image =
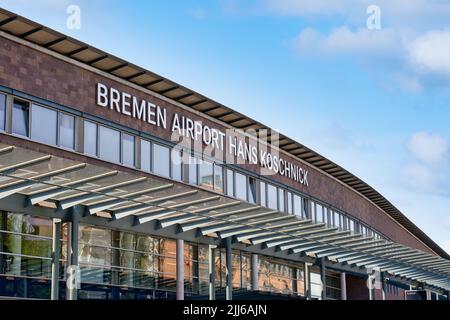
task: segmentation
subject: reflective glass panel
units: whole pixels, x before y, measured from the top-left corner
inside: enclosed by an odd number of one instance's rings
[[[116,130],[107,127],[99,126],[99,157],[102,159],[113,162],[120,162],[120,132]]]
[[[292,198],[292,194],[291,192],[287,192],[287,212],[289,213],[293,213],[293,208],[292,203],[293,199]]]
[[[260,181],[260,202],[261,206],[267,207],[266,194],[266,183],[262,181]]]
[[[0,94],[0,130],[4,131],[5,129],[6,110],[6,96],[2,94]]]
[[[95,123],[88,121],[84,121],[84,153],[95,156],[97,156],[97,126]]]
[[[75,146],[75,119],[74,117],[64,113],[60,113],[59,133],[60,137],[60,146],[74,150]]]
[[[191,156],[189,156],[189,183],[192,184],[196,185],[197,183],[197,160],[195,157]]]
[[[256,203],[256,191],[257,186],[256,184],[257,182],[255,178],[249,177],[248,180],[248,201],[251,203]]]
[[[227,175],[227,195],[233,197],[234,195],[234,175],[232,170],[228,169],[226,169]]]
[[[279,190],[278,188],[279,194],[279,211],[280,211],[284,212],[286,209],[285,210],[284,199],[285,201],[284,196],[284,190],[280,188]]]
[[[247,185],[246,180],[247,180],[246,176],[240,173],[236,172],[235,173],[235,178],[236,194],[236,198],[246,201],[247,199]]]
[[[267,207],[276,210],[278,209],[277,196],[277,188],[274,186],[270,184],[267,184]]]
[[[25,102],[17,100],[14,100],[13,108],[12,123],[12,133],[28,137],[29,135],[29,104]]]
[[[224,185],[223,176],[223,167],[219,165],[215,164],[214,165],[214,189],[219,192],[223,192],[223,183]]]
[[[181,150],[177,149],[172,149],[171,162],[172,160],[172,178],[176,180],[181,181],[182,179],[182,163],[183,165],[182,158],[182,154]]]
[[[53,145],[56,145],[57,141],[57,111],[35,105],[32,105],[32,121],[31,138],[34,140]]]
[[[157,144],[153,144],[153,172],[162,176],[166,177],[170,177],[170,149],[167,147]]]
[[[208,188],[212,189],[213,187],[213,167],[212,163],[204,160],[199,160],[199,185]]]
[[[141,140],[141,147],[140,151],[141,155],[141,169],[145,171],[150,172],[151,170],[151,144],[149,141],[145,140]]]
[[[294,204],[294,213],[295,215],[302,216],[302,198],[299,196],[295,194],[294,194],[293,198]]]
[[[135,155],[135,137],[131,135],[123,133],[122,134],[122,163],[130,166],[134,166],[135,164],[135,159],[134,161]]]

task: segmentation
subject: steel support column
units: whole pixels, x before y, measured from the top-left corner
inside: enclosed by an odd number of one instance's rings
[[[51,300],[59,300],[59,278],[60,270],[59,265],[61,246],[61,240],[60,242],[61,234],[61,224],[62,224],[60,219],[53,219],[53,223],[52,246],[52,258],[51,281]]]
[[[252,252],[251,259],[251,288],[254,292],[255,291],[259,290],[259,285],[258,280],[259,282],[259,278],[258,271],[259,273],[258,260],[258,255],[253,253]]]
[[[340,276],[341,292],[341,300],[347,300],[346,280],[346,274],[345,272],[341,272]]]
[[[319,263],[320,267],[320,274],[322,286],[322,292],[321,296],[322,300],[326,300],[326,271],[325,262],[325,258],[321,258]]]
[[[368,274],[367,280],[367,284],[369,296],[369,300],[374,300],[373,286],[372,284],[373,278],[371,274]]]
[[[225,239],[226,249],[226,300],[232,300],[232,239],[233,238],[229,237]]]
[[[68,266],[67,271],[67,289],[66,300],[77,300],[77,294],[78,286],[80,283],[80,273],[78,265],[78,249],[79,219],[82,214],[82,210],[79,206],[75,206],[70,210],[72,211],[71,220],[68,227],[68,236],[67,255],[68,259],[67,266]]]
[[[311,291],[310,274],[310,269],[309,271],[310,264],[306,262],[304,264],[304,291],[306,299],[309,300],[311,299]]]
[[[184,240],[181,239],[177,239],[176,242],[176,299],[179,300],[184,300]]]
[[[215,246],[209,245],[208,247],[208,251],[209,271],[209,300],[215,300],[216,298],[215,293],[216,295],[216,289],[215,291],[216,286],[215,273]]]

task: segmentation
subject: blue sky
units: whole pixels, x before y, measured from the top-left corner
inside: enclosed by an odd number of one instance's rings
[[[439,244],[450,252],[450,167],[449,152],[450,130],[450,3],[436,0],[294,0],[168,1],[0,0],[0,6],[42,23],[158,73],[242,112],[305,144],[349,170],[377,189]],[[66,28],[67,8],[72,3],[81,8],[81,28],[74,30]],[[365,11],[370,3],[379,6],[381,29],[368,30],[366,23],[369,16]]]

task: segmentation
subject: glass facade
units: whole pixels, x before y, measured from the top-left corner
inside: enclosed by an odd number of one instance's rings
[[[50,219],[31,216],[22,214],[0,211],[0,296],[13,296],[19,298],[37,298],[50,299],[50,294],[49,282],[51,275],[52,226]]]
[[[304,277],[302,265],[295,265],[286,261],[264,256],[260,256],[258,275],[259,285],[259,290],[294,295],[304,295]]]
[[[173,298],[176,285],[176,240],[114,230],[81,224],[79,228],[78,241],[78,263],[81,274],[81,287],[77,292],[78,299],[136,299]],[[52,257],[52,239],[53,225],[51,219],[23,214],[0,211],[0,296],[11,296],[25,298],[50,299],[50,288]],[[193,244],[186,242],[184,247],[185,291],[187,295],[207,294],[209,286],[208,246],[199,244]],[[60,298],[64,299],[66,272],[68,226],[64,223],[61,236],[60,285]]]

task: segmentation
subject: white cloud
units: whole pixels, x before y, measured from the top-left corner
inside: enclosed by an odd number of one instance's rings
[[[416,38],[409,46],[409,57],[412,64],[419,72],[441,74],[450,76],[450,30],[440,31],[430,31]]]
[[[407,91],[422,92],[428,88],[448,88],[450,81],[450,1],[422,0],[344,0],[261,0],[268,13],[278,15],[297,16],[314,23],[317,19],[307,19],[325,17],[332,25],[324,30],[320,18],[317,26],[311,25],[299,31],[298,35],[292,40],[294,51],[303,57],[308,56],[327,58],[338,56],[347,56],[360,62],[374,74],[382,86],[393,92],[399,88]],[[367,7],[374,4],[380,8],[381,18],[381,30],[370,30],[366,29]]]
[[[417,132],[411,136],[407,144],[408,149],[413,156],[417,159],[424,162],[429,164],[433,164],[440,163],[446,160],[448,156],[449,146],[448,141],[443,137],[437,134],[432,134],[425,132]]]
[[[375,55],[380,56],[391,54],[397,50],[399,40],[394,32],[390,29],[386,29],[374,32],[365,28],[360,28],[355,31],[351,31],[348,27],[343,26],[338,28],[332,29],[328,35],[324,35],[311,28],[303,29],[293,41],[293,45],[296,52],[302,55],[344,55],[353,54],[371,56]]]
[[[437,178],[434,174],[433,171],[426,166],[422,164],[410,164],[404,167],[405,182],[411,187],[415,189],[434,191],[438,183]]]
[[[449,145],[447,140],[438,134],[433,134],[425,132],[417,132],[410,137],[406,145],[411,157],[407,164],[403,168],[403,181],[408,188],[445,196],[450,196],[450,171],[448,154],[449,152]]]

